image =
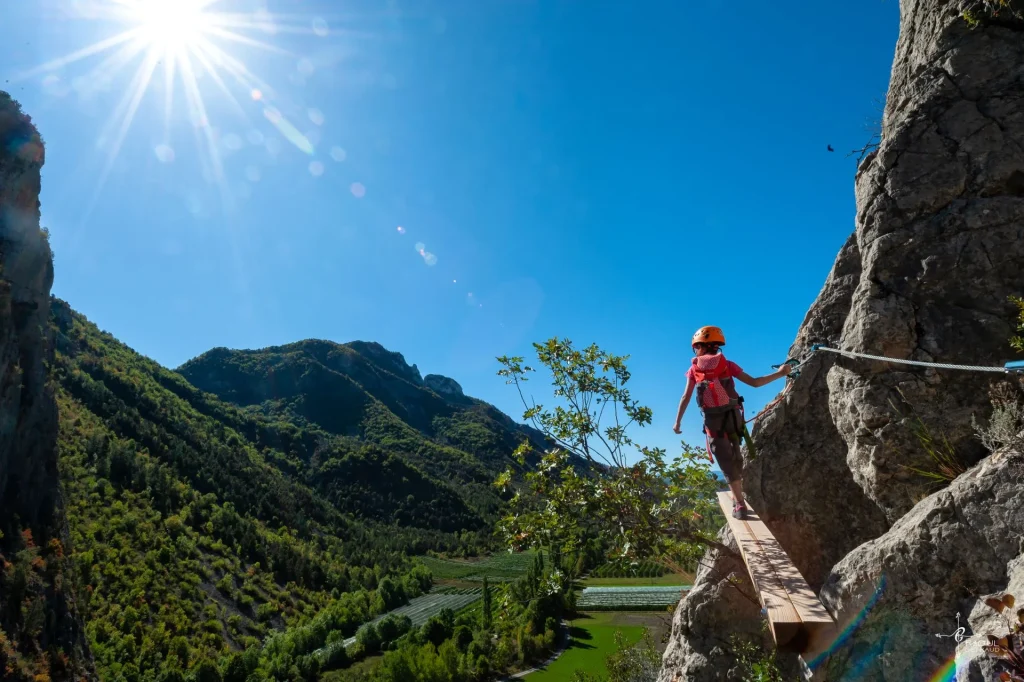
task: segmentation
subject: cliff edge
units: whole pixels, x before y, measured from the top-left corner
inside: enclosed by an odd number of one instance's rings
[[[951,661],[956,645],[934,634],[954,631],[958,611],[982,628],[979,600],[1010,585],[1023,562],[1020,453],[1009,447],[993,455],[973,433],[972,415],[984,419],[992,412],[990,393],[1000,375],[931,369],[857,360],[820,352],[813,355],[782,404],[758,423],[754,433],[759,456],[746,464],[745,485],[751,502],[841,626],[851,628],[817,678],[899,681],[925,678]],[[879,147],[863,160],[856,177],[857,228],[842,249],[789,354],[805,357],[815,342],[851,351],[932,362],[1000,367],[1014,356],[1008,344],[1016,318],[1009,296],[1024,294],[1024,23],[1024,1],[901,0],[901,23]],[[749,634],[761,616],[750,600],[724,600],[720,578],[704,572],[678,610],[661,677],[662,682],[736,679],[730,635]],[[966,472],[939,493],[917,470],[936,468],[920,437],[922,425],[930,434],[946,438]],[[979,648],[961,660],[964,675],[983,680]],[[709,564],[732,570],[714,555]]]
[[[53,279],[53,263],[47,235],[39,225],[40,172],[44,159],[43,142],[29,119],[5,92],[0,91],[0,670],[4,679],[22,680],[91,678],[91,667],[82,622],[74,602],[72,574],[66,558],[67,530],[63,515],[57,463],[57,407],[46,369],[53,352],[49,336],[49,294]]]

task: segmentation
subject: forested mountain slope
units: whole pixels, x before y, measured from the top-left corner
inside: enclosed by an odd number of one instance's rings
[[[248,413],[322,429],[354,448],[358,442],[375,444],[432,476],[458,484],[453,488],[475,512],[489,517],[500,501],[490,483],[512,460],[510,454],[525,437],[541,442],[541,434],[518,424],[487,403],[465,396],[455,380],[436,375],[421,376],[417,367],[408,365],[401,354],[388,351],[378,344],[358,341],[346,344],[309,340],[287,345],[259,350],[214,349],[187,363],[178,370],[194,386],[247,409]]]
[[[366,428],[361,439],[333,434],[306,419],[286,420],[286,412],[242,410],[194,387],[179,374],[143,357],[97,328],[62,301],[51,302],[55,355],[50,371],[60,411],[59,460],[70,527],[78,593],[99,672],[106,679],[140,679],[139,671],[191,669],[200,661],[253,645],[274,629],[307,621],[341,593],[375,589],[387,575],[411,593],[423,587],[423,574],[412,575],[408,556],[432,549],[460,553],[484,547],[490,532],[489,511],[500,502],[488,486],[493,468],[464,451],[428,438],[395,416],[370,394],[364,400],[368,423],[388,426],[380,432]],[[430,419],[447,425],[470,424],[466,432],[492,444],[494,454],[515,436],[514,427],[490,435],[483,420],[460,420],[458,412],[439,410]],[[433,457],[478,486],[468,496],[430,467]],[[353,601],[353,624],[381,607],[371,594]],[[494,409],[460,397],[468,411],[495,420]]]

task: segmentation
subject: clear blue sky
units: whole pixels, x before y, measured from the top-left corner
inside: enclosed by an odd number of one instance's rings
[[[172,368],[214,346],[257,348],[308,338],[376,340],[428,373],[451,375],[471,394],[520,416],[514,392],[495,376],[497,354],[530,354],[530,343],[556,334],[632,356],[633,394],[654,409],[655,421],[644,442],[671,448],[679,440],[670,430],[695,327],[712,323],[726,328],[728,356],[757,376],[783,357],[854,221],[854,160],[845,153],[864,144],[887,85],[899,20],[897,1],[803,3],[786,9],[763,1],[659,2],[476,0],[349,2],[334,0],[219,0],[206,11],[231,15],[234,33],[275,45],[277,53],[214,34],[206,38],[267,84],[259,101],[210,48],[205,54],[225,89],[208,73],[196,80],[208,124],[190,112],[180,68],[174,77],[174,98],[166,119],[162,59],[106,175],[121,119],[118,109],[151,45],[104,78],[96,67],[117,49],[20,78],[26,71],[138,24],[102,18],[114,0],[5,2],[0,13],[0,84],[22,102],[48,142],[41,209],[57,255],[54,293],[138,351]],[[222,159],[223,182],[202,166],[208,139]],[[750,408],[763,405],[782,385],[745,390]],[[683,437],[701,442],[698,413],[690,409]],[[538,401],[548,392],[535,381]]]

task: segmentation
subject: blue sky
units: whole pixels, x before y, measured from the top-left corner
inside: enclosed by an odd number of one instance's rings
[[[233,32],[274,45],[276,53],[214,35],[207,39],[266,83],[238,83],[221,62],[212,64],[228,93],[208,74],[197,80],[206,118],[190,113],[179,70],[167,119],[162,59],[114,158],[118,107],[147,51],[104,79],[95,69],[110,52],[25,76],[28,70],[138,24],[81,15],[114,0],[40,0],[4,4],[0,41],[0,81],[30,112],[48,143],[41,208],[57,254],[54,293],[130,346],[172,368],[214,346],[257,348],[308,338],[376,340],[428,373],[451,375],[467,391],[519,417],[517,397],[495,374],[497,354],[530,354],[530,343],[556,335],[630,356],[633,393],[656,413],[643,442],[672,448],[679,440],[670,430],[695,327],[712,323],[726,328],[728,356],[756,377],[781,360],[854,223],[853,161],[846,153],[865,144],[888,82],[899,19],[896,1],[809,3],[783,11],[774,3],[713,0],[693,10],[690,3],[537,0],[343,2],[336,0],[218,0],[207,12],[251,17]],[[765,404],[783,385],[745,390],[749,408]],[[689,410],[683,437],[701,442],[698,413]],[[222,159],[222,174],[202,169],[212,147]],[[289,121],[300,136],[289,142],[280,121]],[[549,392],[537,380],[531,387],[539,401]]]

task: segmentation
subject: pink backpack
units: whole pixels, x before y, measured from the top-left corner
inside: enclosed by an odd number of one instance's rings
[[[693,358],[694,379],[697,385],[697,404],[703,412],[720,412],[736,407],[739,401],[739,396],[736,391],[733,378],[730,376],[728,363],[724,355],[720,352],[714,355],[704,355]]]

